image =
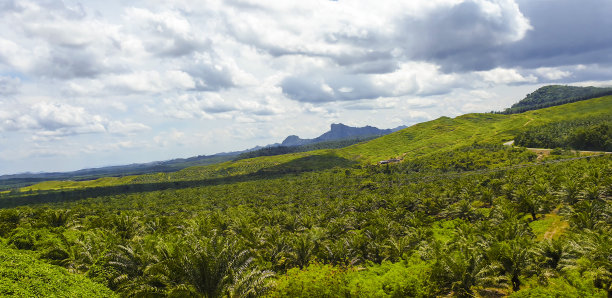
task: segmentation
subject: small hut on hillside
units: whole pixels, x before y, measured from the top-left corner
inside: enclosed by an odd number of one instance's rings
[[[392,163],[396,163],[401,161],[401,159],[400,159],[392,158],[394,159],[383,160],[378,162],[379,165],[382,165]]]

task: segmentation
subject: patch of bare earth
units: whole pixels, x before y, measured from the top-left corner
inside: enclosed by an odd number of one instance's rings
[[[561,216],[560,216],[556,214],[549,214],[545,217],[554,217],[554,220],[546,231],[543,236],[544,239],[551,239],[558,238],[569,226],[569,222],[562,220]]]

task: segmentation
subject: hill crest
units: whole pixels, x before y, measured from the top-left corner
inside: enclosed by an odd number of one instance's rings
[[[299,136],[293,135],[288,136],[281,144],[281,146],[297,146],[322,142],[328,141],[339,140],[350,138],[383,135],[385,135],[407,127],[405,126],[401,126],[391,129],[381,129],[371,126],[357,127],[353,127],[340,123],[332,123],[330,126],[330,130],[316,138],[310,139],[301,139]]]
[[[513,114],[555,106],[561,105],[574,102],[586,100],[604,96],[612,95],[612,88],[603,88],[590,86],[584,87],[561,85],[550,85],[539,88],[531,93],[526,95],[526,97],[500,113],[505,114]]]

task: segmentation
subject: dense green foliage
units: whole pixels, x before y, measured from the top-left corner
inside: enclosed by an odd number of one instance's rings
[[[600,117],[610,111],[611,97],[515,115],[467,115],[453,119],[443,118],[367,142],[336,150],[324,150],[254,158],[205,167],[195,167],[176,172],[78,182],[48,182],[2,195],[2,203],[24,199],[25,206],[0,209],[0,243],[40,259],[35,261],[55,269],[59,266],[107,287],[122,296],[239,297],[269,296],[274,297],[369,297],[496,296],[537,297],[555,295],[604,297],[612,292],[612,155],[577,157],[573,155],[540,158],[525,149],[500,145],[522,131],[550,123]],[[367,161],[389,156],[404,156],[403,162],[377,166]],[[55,198],[44,203],[45,196]]]
[[[533,161],[536,159],[536,155],[528,151],[517,148],[504,148],[502,144],[477,143],[468,146],[464,146],[452,151],[436,153],[426,157],[422,157],[409,160],[396,166],[404,172],[439,171],[462,171],[479,170],[498,167],[516,165]]]
[[[578,274],[582,283],[574,290],[600,293],[611,286],[609,253],[612,249],[611,228],[612,163],[609,156],[520,168],[497,168],[468,172],[412,171],[401,164],[379,167],[340,169],[228,184],[103,197],[43,206],[1,210],[7,243],[14,248],[37,251],[47,261],[80,272],[120,293],[132,295],[148,293],[216,296],[249,293],[277,296],[322,293],[333,287],[355,296],[440,295],[451,292],[461,296],[490,291],[508,293],[528,287],[537,288],[557,283],[555,278]],[[568,227],[557,232],[553,226],[544,229],[544,233],[556,232],[556,240],[534,233],[530,223],[540,221],[550,212],[561,214]],[[509,148],[499,148],[510,156],[521,156],[524,152]]]
[[[584,87],[553,85],[548,86],[544,86],[529,94],[523,99],[502,112],[500,113],[507,114],[521,113],[527,111],[540,109],[585,100],[603,96],[612,95],[612,88]]]
[[[411,257],[403,259],[395,263],[384,261],[380,264],[368,264],[367,270],[360,270],[354,267],[325,265],[318,262],[313,262],[304,269],[295,268],[291,269],[277,280],[276,286],[273,292],[268,295],[272,297],[426,297],[435,291],[429,287],[434,285],[427,280],[431,272],[431,265],[421,259],[417,253]]]
[[[568,148],[582,150],[612,151],[612,114],[605,117],[599,117],[587,119],[561,121],[539,126],[532,127],[518,134],[515,139],[515,144],[522,146],[536,148]]]
[[[101,285],[95,283],[82,276],[70,273],[65,269],[45,263],[41,261],[31,253],[6,248],[0,244],[0,296],[31,297],[113,297],[117,296],[113,292]]]

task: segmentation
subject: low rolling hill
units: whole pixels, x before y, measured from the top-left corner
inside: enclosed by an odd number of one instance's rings
[[[560,121],[601,117],[609,114],[612,109],[612,96],[602,97],[518,114],[506,115],[490,113],[476,113],[459,116],[455,118],[444,117],[415,125],[369,141],[338,149],[327,149],[272,156],[263,156],[205,166],[195,166],[171,173],[161,173],[113,178],[102,178],[97,180],[76,182],[76,181],[57,182],[49,181],[22,188],[17,192],[13,191],[13,195],[49,190],[62,191],[92,187],[110,187],[117,185],[150,184],[154,187],[170,187],[168,181],[211,181],[210,179],[225,179],[229,178],[258,179],[267,175],[305,172],[340,167],[352,167],[358,164],[367,165],[391,158],[400,158],[404,160],[420,158],[451,151],[476,143],[501,144],[512,139],[520,132],[532,127]]]

